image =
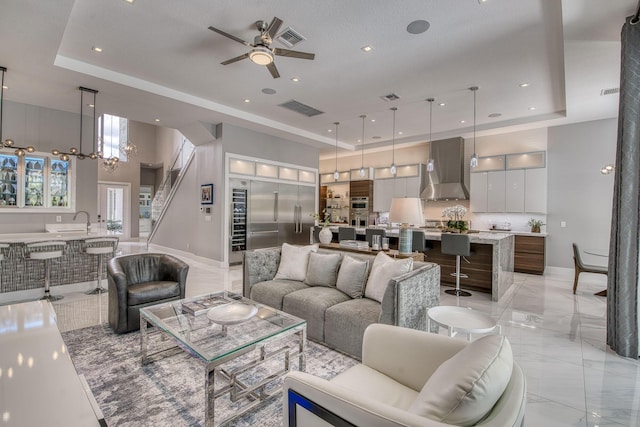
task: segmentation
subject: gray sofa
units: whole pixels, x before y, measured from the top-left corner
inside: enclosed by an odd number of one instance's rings
[[[307,320],[307,337],[360,359],[362,350],[362,341],[365,329],[372,323],[380,323],[405,327],[426,331],[426,312],[428,308],[439,305],[440,285],[440,266],[434,263],[414,262],[412,270],[390,280],[386,286],[381,303],[364,296],[355,299],[333,286],[309,286],[302,281],[274,279],[279,267],[281,255],[281,247],[245,251],[243,267],[243,295],[258,302],[289,313]],[[362,260],[370,260],[367,275],[369,275],[375,255],[319,248],[318,253],[339,254]]]

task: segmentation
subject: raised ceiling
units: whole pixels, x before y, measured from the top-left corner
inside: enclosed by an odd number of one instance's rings
[[[426,141],[428,136],[428,104],[424,99],[432,97],[446,106],[433,106],[433,139],[470,134],[473,120],[473,96],[468,87],[478,85],[477,131],[560,124],[616,116],[618,96],[600,96],[601,90],[619,86],[620,30],[626,17],[634,12],[636,0],[486,0],[401,0],[320,1],[258,0],[137,0],[131,4],[123,0],[13,0],[3,2],[0,24],[0,66],[8,67],[5,96],[7,100],[77,112],[78,85],[98,89],[98,113],[107,112],[143,122],[180,129],[199,121],[209,123],[228,122],[315,146],[328,155],[333,154],[333,122],[341,122],[339,137],[341,147],[348,150],[360,147],[362,113],[367,115],[365,147],[383,146],[391,142],[391,107],[398,107],[396,144]],[[283,20],[282,31],[290,26],[307,39],[291,49],[315,53],[315,61],[275,57],[281,77],[274,80],[265,68],[246,60],[223,66],[220,62],[246,52],[248,48],[206,29],[211,25],[251,42],[256,34],[255,20],[271,20],[275,15]],[[325,112],[310,118],[277,106],[292,99]],[[411,35],[406,28],[414,20],[427,20],[431,25],[425,33]],[[393,102],[381,99],[389,93],[401,97]],[[374,48],[369,54],[360,49],[367,44]],[[272,47],[289,48],[277,40]],[[275,94],[265,94],[262,89],[273,89]],[[101,54],[91,49],[96,46],[102,48]]]

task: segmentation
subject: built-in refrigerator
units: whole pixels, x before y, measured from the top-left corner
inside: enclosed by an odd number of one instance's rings
[[[248,250],[279,246],[285,242],[293,244],[309,244],[310,229],[313,225],[313,219],[311,215],[315,210],[315,187],[253,180],[231,179],[230,184],[231,203],[230,222],[230,241],[229,264],[241,263],[243,250]]]

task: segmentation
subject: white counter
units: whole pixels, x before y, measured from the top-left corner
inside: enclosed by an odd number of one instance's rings
[[[98,420],[102,415],[98,407],[93,408],[89,395],[91,390],[86,390],[76,372],[56,324],[55,314],[50,304],[44,300],[13,305],[0,306],[0,368],[0,390],[4,391],[0,402],[7,425],[22,426],[46,426],[83,427],[100,425]]]
[[[105,232],[94,232],[92,231],[88,233],[85,231],[81,232],[77,232],[50,232],[28,233],[14,233],[0,234],[0,242],[11,243],[27,243],[48,240],[61,240],[65,241],[76,240],[83,240],[89,238],[108,236],[113,236],[113,234]]]

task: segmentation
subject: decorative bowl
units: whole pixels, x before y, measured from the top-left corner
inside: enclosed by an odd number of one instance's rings
[[[255,306],[242,303],[232,303],[212,308],[207,313],[208,318],[215,323],[222,325],[231,325],[243,323],[255,316],[258,310]]]

